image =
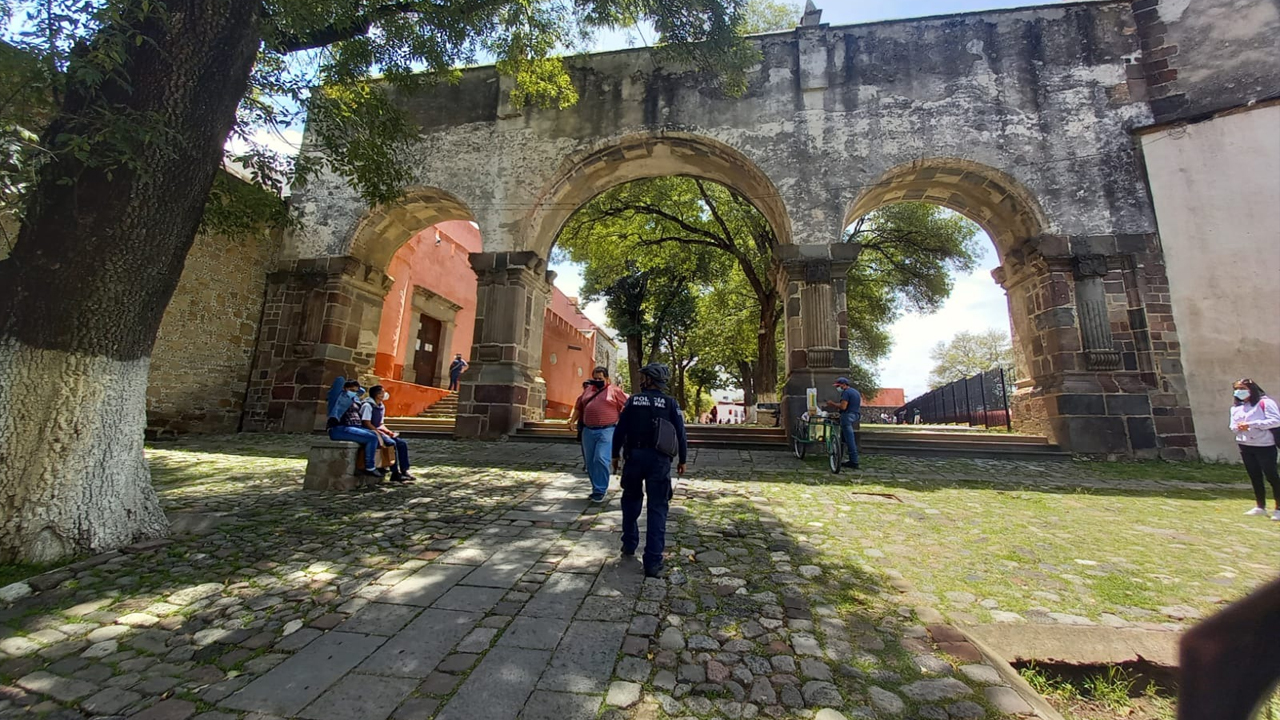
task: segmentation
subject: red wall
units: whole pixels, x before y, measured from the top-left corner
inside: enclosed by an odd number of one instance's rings
[[[384,304],[375,359],[375,375],[385,380],[401,380],[408,349],[415,338],[411,337],[413,307],[412,303],[413,287],[421,286],[463,307],[456,315],[456,328],[449,348],[441,348],[451,356],[456,352],[469,357],[475,325],[476,277],[469,263],[469,253],[481,251],[479,231],[468,222],[450,221],[428,228],[412,238],[393,256],[386,272],[395,280]]]
[[[542,374],[546,384],[548,418],[567,418],[574,403],[581,394],[583,382],[589,379],[594,366],[594,339],[583,334],[567,320],[553,311],[554,303],[546,312],[544,328],[542,359]],[[557,362],[551,363],[551,357],[554,353]],[[557,289],[554,294],[563,296]]]
[[[446,389],[424,386],[387,379],[381,379],[381,383],[391,396],[386,402],[386,416],[391,417],[406,417],[418,415],[449,394]]]

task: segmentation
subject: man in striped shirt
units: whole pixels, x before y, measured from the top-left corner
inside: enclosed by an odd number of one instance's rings
[[[576,420],[582,424],[582,446],[592,486],[591,502],[603,502],[609,486],[613,437],[620,413],[629,398],[622,390],[609,382],[609,370],[602,366],[594,369],[591,381],[576,402],[570,417],[571,424]]]

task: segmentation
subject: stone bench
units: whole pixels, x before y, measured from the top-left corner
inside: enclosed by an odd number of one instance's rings
[[[356,442],[326,440],[315,440],[308,451],[307,466],[303,486],[307,490],[336,491],[345,491],[353,489],[365,483],[376,483],[378,478],[360,477],[355,475],[356,468],[363,466],[363,446]]]

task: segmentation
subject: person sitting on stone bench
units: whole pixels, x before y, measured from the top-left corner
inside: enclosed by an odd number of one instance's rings
[[[364,466],[355,470],[356,477],[381,478],[375,469],[377,449],[385,444],[377,432],[366,428],[361,418],[361,408],[363,403],[359,402],[359,396],[364,392],[358,381],[354,379],[344,381],[341,377],[336,380],[329,394],[327,427],[330,440],[356,442],[364,447]],[[363,490],[373,490],[373,484],[366,484],[356,489]],[[342,383],[341,391],[337,386]]]
[[[391,481],[405,483],[415,480],[409,473],[409,460],[407,443],[394,432],[385,426],[385,402],[391,395],[380,385],[375,385],[368,390],[369,399],[362,404],[360,415],[364,428],[372,430],[386,443],[395,444],[397,459],[391,471]]]

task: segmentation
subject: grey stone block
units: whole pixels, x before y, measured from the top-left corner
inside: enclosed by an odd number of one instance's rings
[[[551,652],[499,646],[489,652],[438,715],[436,720],[474,720],[481,717],[487,720],[515,720],[528,699],[551,656]]]
[[[400,677],[426,678],[448,654],[451,648],[471,630],[481,618],[481,614],[428,609],[379,649],[360,665],[361,672]]]
[[[438,609],[479,612],[486,613],[494,608],[507,592],[500,588],[464,586],[457,586],[450,589],[446,593],[433,603],[432,607]]]
[[[543,690],[584,693],[602,693],[606,691],[626,630],[626,624],[588,621],[576,621],[570,625],[538,687]]]
[[[385,720],[413,690],[418,682],[413,679],[381,677],[365,675],[349,674],[342,678],[327,691],[300,713],[298,717],[313,720]]]
[[[592,578],[588,576],[564,573],[555,573],[546,582],[530,602],[526,604],[520,614],[528,616],[568,619],[572,617],[592,586]]]
[[[482,565],[469,574],[460,584],[465,585],[498,588],[511,588],[542,556],[537,553],[514,552],[502,551],[493,555]]]
[[[295,715],[318,697],[331,685],[381,646],[386,638],[334,631],[328,633],[219,704],[230,709],[268,713],[286,716]]]
[[[569,626],[569,620],[550,618],[536,618],[520,616],[514,620],[499,639],[497,645],[536,649],[552,650],[558,645]]]
[[[413,606],[375,602],[364,607],[336,628],[339,631],[376,635],[391,636],[400,630],[420,612],[420,608]]]
[[[429,606],[475,569],[464,565],[447,565],[433,564],[426,567],[392,587],[377,598],[379,602],[425,607]]]
[[[542,691],[538,690],[533,693],[520,716],[520,720],[594,720],[597,716],[600,704],[600,698],[596,696]]]

